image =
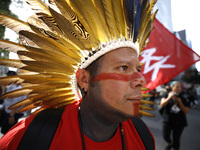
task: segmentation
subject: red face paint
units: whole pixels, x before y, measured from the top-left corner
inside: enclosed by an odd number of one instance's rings
[[[134,80],[138,78],[142,78],[142,75],[138,72],[136,72],[130,75],[126,75],[114,73],[102,73],[93,78],[92,81],[93,82],[104,80],[119,80],[127,82],[131,80]]]
[[[134,116],[132,117],[136,117],[138,115],[139,111],[139,105],[141,104],[140,100],[139,102],[134,102],[133,105],[133,114]]]

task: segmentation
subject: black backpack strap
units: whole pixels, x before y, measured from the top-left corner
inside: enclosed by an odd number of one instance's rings
[[[152,136],[148,128],[144,122],[138,117],[135,117],[131,119],[133,124],[134,124],[135,127],[137,131],[140,136],[141,140],[142,140],[144,145],[146,149],[147,150],[154,150],[154,141]]]
[[[64,108],[57,108],[59,109],[52,108],[48,108],[36,115],[32,122],[31,123],[28,127],[24,135],[23,136],[21,141],[18,147],[18,150],[48,150],[51,144],[51,142],[53,139],[54,135],[56,131],[64,110]]]

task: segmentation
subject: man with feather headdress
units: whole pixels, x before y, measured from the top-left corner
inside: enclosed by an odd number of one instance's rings
[[[39,107],[29,118],[20,122],[5,135],[0,141],[0,149],[85,149],[89,150],[100,149],[132,149],[141,150],[146,149],[151,150],[155,149],[155,145],[153,137],[151,133],[143,122],[137,116],[138,114],[151,116],[152,115],[139,109],[151,109],[139,104],[146,103],[142,98],[142,91],[146,81],[140,73],[141,66],[138,60],[140,53],[147,43],[147,39],[152,29],[152,25],[156,13],[152,14],[153,7],[156,1],[138,0],[49,0],[49,6],[39,0],[25,0],[36,13],[29,18],[27,23],[5,15],[0,13],[0,23],[19,33],[21,44],[3,40],[0,40],[1,47],[10,51],[15,52],[19,55],[20,60],[0,60],[0,64],[19,68],[23,72],[17,76],[8,78],[5,77],[0,79],[2,84],[15,83],[22,83],[23,88],[19,90],[4,94],[2,97],[15,97],[28,94],[29,97],[18,103],[10,107],[10,109],[21,108],[19,112],[30,110]]]

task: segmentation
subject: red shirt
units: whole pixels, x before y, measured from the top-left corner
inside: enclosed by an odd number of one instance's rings
[[[51,150],[58,150],[56,149],[63,150],[69,149],[72,150],[82,150],[82,142],[78,118],[78,112],[79,102],[66,106],[66,107],[54,137],[51,144],[50,149]],[[18,146],[25,131],[30,123],[34,117],[32,116],[28,118],[15,125],[9,132],[0,139],[0,149],[3,150],[13,150],[17,149]],[[122,143],[120,130],[119,127],[116,133],[113,137],[113,138],[105,142],[96,142],[90,139],[85,135],[84,136],[86,148],[86,150],[122,150]],[[131,121],[132,120],[129,120],[122,123],[123,129],[124,127],[125,145],[127,150],[145,150],[145,148],[142,141],[139,136],[134,126]]]

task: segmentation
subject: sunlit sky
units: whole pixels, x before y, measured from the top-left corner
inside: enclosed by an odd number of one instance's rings
[[[186,29],[187,38],[191,40],[192,44],[192,48],[196,53],[200,55],[200,42],[199,38],[200,34],[200,20],[199,22],[200,14],[200,10],[199,5],[200,7],[200,1],[198,0],[171,0],[172,12],[173,30],[175,31],[179,31],[185,29]],[[197,68],[199,72],[200,70],[200,62],[199,62],[195,64]]]
[[[200,55],[200,43],[199,39],[200,31],[200,23],[199,19],[200,11],[199,7],[200,5],[200,0],[171,0],[172,20],[173,25],[173,29],[174,31],[178,31],[186,29],[187,39],[191,40],[192,45],[192,49],[198,54]],[[16,8],[15,6],[11,6],[10,8],[13,12],[14,13],[19,16],[19,18],[25,21],[26,21],[27,17],[33,12],[27,7],[22,9],[23,8]],[[14,35],[9,32],[7,32],[6,37],[10,39],[11,40],[16,40],[17,36],[12,36]],[[199,71],[200,71],[200,62],[195,64],[197,65],[196,66]]]

